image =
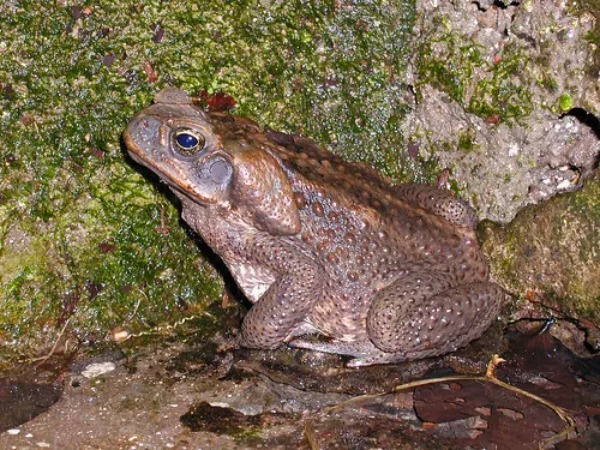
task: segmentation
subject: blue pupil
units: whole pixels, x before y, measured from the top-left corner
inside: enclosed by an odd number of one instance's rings
[[[199,141],[197,137],[191,134],[187,133],[181,133],[176,136],[176,141],[179,146],[184,149],[188,150],[192,149],[198,145]]]

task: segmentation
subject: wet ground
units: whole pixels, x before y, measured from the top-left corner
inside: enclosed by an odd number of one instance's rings
[[[480,341],[448,357],[406,364],[347,369],[342,357],[289,349],[265,352],[234,349],[232,334],[218,330],[235,330],[236,313],[216,320],[209,328],[203,320],[192,320],[167,335],[131,339],[121,344],[90,344],[71,354],[57,354],[42,362],[24,362],[0,378],[0,449],[50,448],[55,449],[247,449],[262,448],[341,449],[401,448],[414,449],[461,448],[484,449],[527,449],[546,448],[569,449],[600,448],[600,357],[579,359],[546,332],[528,335],[512,330],[491,329]],[[506,361],[496,367],[493,380],[484,377],[490,354],[499,352]],[[404,383],[435,378],[440,380],[411,388],[401,387]],[[474,379],[456,378],[467,375]]]

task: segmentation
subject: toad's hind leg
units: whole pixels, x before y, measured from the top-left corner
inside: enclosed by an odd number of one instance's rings
[[[404,359],[417,359],[439,355],[455,350],[480,337],[498,315],[504,302],[504,294],[500,287],[490,282],[476,282],[448,288],[446,280],[440,279],[433,275],[414,274],[399,280],[378,292],[377,297],[372,304],[367,317],[367,332],[374,345],[385,353],[392,353]]]

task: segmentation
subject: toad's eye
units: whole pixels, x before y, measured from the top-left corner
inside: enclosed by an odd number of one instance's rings
[[[185,156],[193,156],[200,152],[204,148],[205,140],[203,136],[188,129],[183,129],[175,132],[174,135],[174,147],[179,153]]]

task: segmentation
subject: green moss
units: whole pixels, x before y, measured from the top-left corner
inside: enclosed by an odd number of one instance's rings
[[[487,67],[487,76],[479,80],[475,85],[474,92],[468,103],[467,110],[481,117],[497,116],[506,122],[511,123],[529,115],[533,109],[530,92],[523,86],[527,84],[520,81],[518,77],[525,76],[527,60],[517,47],[506,46],[497,63]]]
[[[586,219],[580,221],[576,224],[579,228],[588,230],[578,241],[578,258],[585,261],[592,261],[598,258],[598,246],[597,231],[600,226],[600,182],[596,181],[588,182],[582,194],[573,196],[567,207],[567,213],[569,217]],[[595,280],[589,279],[587,285],[589,288],[589,283],[598,283],[597,276]],[[563,222],[563,227],[572,226],[576,226],[567,222]],[[580,290],[586,290],[586,283],[581,283]]]
[[[573,0],[573,6],[576,13],[581,14],[585,12],[590,13],[595,19],[595,27],[589,31],[585,37],[586,40],[595,46],[593,62],[589,68],[590,71],[597,75],[600,70],[600,0]]]
[[[570,95],[566,93],[562,94],[558,97],[557,102],[558,106],[562,112],[565,112],[571,109],[573,104],[572,99]]]
[[[549,73],[545,72],[540,75],[536,81],[538,85],[548,91],[549,93],[554,94],[558,92],[559,86],[556,80],[549,74]],[[546,58],[538,58],[536,61],[536,65],[540,68],[545,68],[549,67],[549,63]]]
[[[480,49],[472,43],[465,44],[460,41],[459,37],[453,34],[445,34],[440,37],[424,40],[422,46],[418,49],[417,70],[419,77],[418,85],[431,83],[432,85],[445,92],[456,102],[463,104],[465,99],[464,94],[468,80],[473,78],[475,68],[483,65]],[[435,51],[443,48],[443,51]]]
[[[22,349],[39,342],[45,336],[52,340],[66,319],[80,336],[102,335],[116,324],[140,329],[179,318],[178,303],[203,305],[217,297],[222,284],[180,226],[177,211],[165,195],[129,166],[120,143],[120,133],[133,114],[151,101],[152,95],[166,85],[176,85],[193,94],[202,89],[227,92],[237,100],[237,112],[282,131],[301,131],[349,158],[377,165],[385,174],[397,179],[403,176],[403,138],[397,127],[408,108],[402,100],[401,75],[409,50],[406,44],[414,21],[414,1],[357,3],[350,9],[313,1],[267,2],[239,0],[193,3],[181,1],[124,3],[116,0],[68,6],[34,0],[1,3],[0,10],[0,110],[3,126],[0,162],[0,345],[12,343]],[[424,171],[415,160],[415,171]]]
[[[576,192],[557,196],[544,203],[526,208],[520,212],[515,220],[505,227],[488,224],[481,229],[484,250],[491,256],[494,279],[510,292],[526,297],[530,289],[561,305],[563,312],[589,318],[600,323],[600,281],[597,276],[600,265],[600,251],[598,237],[600,225],[600,171],[587,180],[583,188]]]
[[[477,146],[474,141],[475,137],[475,132],[473,129],[469,129],[465,131],[460,131],[458,135],[458,148],[466,153],[473,151]]]
[[[496,55],[494,62],[485,60],[479,47],[471,41],[465,40],[457,34],[447,33],[424,40],[418,51],[416,69],[419,80],[416,87],[426,84],[431,84],[448,95],[468,112],[483,118],[495,117],[509,124],[528,116],[533,111],[532,94],[524,87],[528,84],[520,78],[529,76],[526,69],[528,61],[521,49],[514,45],[506,45],[500,54]]]

